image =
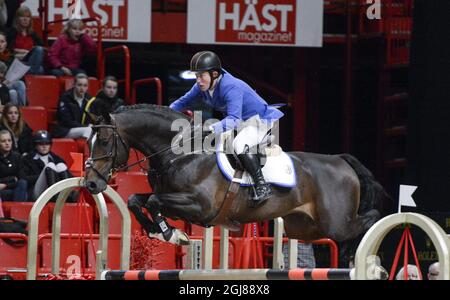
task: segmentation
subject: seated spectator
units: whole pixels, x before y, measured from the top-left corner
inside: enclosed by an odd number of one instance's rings
[[[415,265],[408,264],[407,267],[407,280],[422,280],[419,276],[419,272],[417,266]],[[395,278],[395,280],[405,280],[404,267],[402,267],[397,274]]]
[[[427,276],[428,280],[438,280],[439,274],[439,262],[432,263],[429,267]]]
[[[32,137],[32,130],[24,120],[21,112],[18,106],[11,103],[4,106],[4,111],[0,120],[0,129],[8,130],[12,135],[13,146],[13,150],[18,152],[23,155],[27,154],[33,150]]]
[[[74,88],[67,91],[60,97],[57,113],[57,120],[58,124],[54,127],[53,136],[77,139],[78,138],[84,138],[88,139],[91,133],[91,128],[87,125],[90,121],[88,116],[86,116],[85,110],[88,100],[92,97],[87,93],[88,87],[88,79],[87,75],[81,73],[76,75],[74,81]]]
[[[26,6],[22,6],[17,10],[13,27],[8,30],[7,37],[7,41],[10,49],[13,53],[14,57],[22,61],[30,66],[29,74],[39,75],[44,73],[43,64],[45,53],[43,46],[42,48],[43,43],[40,37],[33,31],[32,22],[32,15],[30,9]]]
[[[0,130],[0,198],[4,201],[22,202],[27,201],[27,180],[21,179],[19,173],[23,165],[22,158],[20,154],[12,150],[12,138],[10,132],[6,130]]]
[[[5,28],[3,29],[9,28],[12,26],[15,14],[21,5],[25,0],[0,0],[0,28]]]
[[[118,82],[116,78],[112,76],[107,76],[104,80],[102,85],[102,89],[98,92],[96,97],[92,98],[87,105],[87,111],[97,116],[103,116],[111,113],[115,111],[120,106],[124,105],[124,101],[117,96],[118,88]]]
[[[85,33],[83,21],[78,19],[71,19],[66,24],[61,35],[52,46],[49,52],[49,61],[52,69],[51,72],[54,76],[74,76],[80,73],[87,73],[80,68],[83,61],[84,56],[90,54],[96,54],[96,43]]]
[[[52,139],[49,133],[44,130],[38,130],[33,135],[34,151],[29,155],[23,159],[23,168],[20,176],[27,181],[29,188],[29,194],[33,198],[30,200],[35,201],[48,187],[61,180],[73,177],[63,159],[51,151]]]
[[[22,106],[26,106],[27,104],[26,90],[26,86],[24,82],[20,80],[14,81],[15,82],[10,82],[4,79],[6,75],[8,69],[12,63],[14,59],[14,57],[10,51],[7,47],[7,42],[6,35],[0,31],[0,61],[1,65],[0,72],[0,80],[3,84],[7,86],[9,90],[9,97],[11,102],[17,105]],[[5,64],[5,66],[2,65]]]
[[[7,103],[10,103],[10,94],[9,89],[3,82],[4,74],[6,73],[7,67],[4,63],[0,62],[0,116],[3,111],[4,107]]]

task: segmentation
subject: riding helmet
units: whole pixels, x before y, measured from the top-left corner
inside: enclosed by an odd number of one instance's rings
[[[44,130],[39,130],[33,133],[33,143],[37,144],[38,143],[52,143],[52,138],[48,131]]]
[[[221,72],[222,67],[220,59],[216,53],[209,51],[200,51],[202,52],[197,52],[192,58],[190,64],[190,70],[193,72],[218,71],[220,74]]]

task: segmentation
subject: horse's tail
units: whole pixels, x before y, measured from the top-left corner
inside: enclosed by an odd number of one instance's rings
[[[342,154],[338,155],[347,162],[353,169],[357,175],[360,182],[360,203],[358,211],[358,215],[363,215],[369,211],[373,209],[377,209],[381,213],[383,202],[383,200],[391,198],[385,190],[380,183],[378,183],[371,172],[358,160],[354,157],[348,154]]]

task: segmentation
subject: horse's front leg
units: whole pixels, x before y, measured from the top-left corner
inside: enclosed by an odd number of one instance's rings
[[[157,227],[147,216],[147,215],[142,212],[142,208],[144,208],[151,194],[134,194],[129,197],[128,204],[129,209],[133,214],[136,218],[139,223],[144,229],[147,233],[147,234],[160,232]]]
[[[190,241],[187,234],[178,229],[173,227],[168,223],[166,219],[161,213],[161,203],[157,195],[153,194],[148,198],[145,207],[148,211],[152,217],[153,221],[155,222],[158,233],[148,232],[149,237],[154,238],[174,244],[179,245],[188,245]]]

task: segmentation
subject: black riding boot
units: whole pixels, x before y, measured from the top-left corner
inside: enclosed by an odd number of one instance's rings
[[[267,184],[262,173],[260,163],[258,157],[254,154],[247,153],[245,154],[239,154],[238,157],[243,166],[247,172],[251,175],[253,180],[255,184],[255,190],[256,194],[253,199],[253,206],[257,206],[261,204],[266,200],[270,198],[273,194],[270,184]]]

